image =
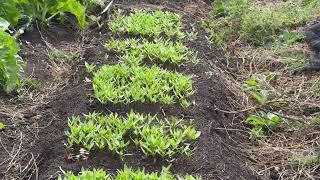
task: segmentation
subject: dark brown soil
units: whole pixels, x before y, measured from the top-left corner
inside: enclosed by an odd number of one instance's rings
[[[191,48],[198,51],[200,62],[196,65],[189,64],[175,69],[181,72],[194,75],[194,88],[196,92],[192,99],[196,103],[185,110],[178,106],[167,107],[138,104],[113,106],[109,105],[101,105],[95,101],[90,102],[91,84],[84,82],[84,77],[90,77],[85,71],[84,62],[99,64],[113,64],[117,62],[117,58],[111,55],[106,59],[106,52],[102,45],[110,36],[109,32],[100,33],[96,28],[80,33],[73,29],[56,25],[52,25],[40,33],[36,29],[32,32],[26,34],[21,38],[22,48],[21,55],[27,64],[24,77],[29,77],[41,83],[41,88],[20,92],[26,94],[18,99],[15,95],[0,95],[0,118],[7,126],[0,134],[1,145],[0,150],[0,179],[56,179],[62,170],[78,172],[82,167],[89,168],[102,168],[108,172],[113,173],[122,168],[125,164],[134,168],[144,168],[148,171],[160,170],[162,166],[171,164],[164,160],[156,160],[145,157],[141,151],[133,146],[126,152],[133,155],[126,156],[122,161],[119,157],[107,152],[91,152],[87,160],[75,160],[65,146],[66,139],[65,132],[67,128],[67,118],[73,115],[79,115],[94,111],[99,111],[125,113],[131,108],[139,112],[147,113],[173,115],[187,119],[194,119],[195,126],[202,133],[196,144],[194,153],[190,158],[184,157],[177,157],[172,163],[171,169],[173,173],[182,174],[198,174],[204,179],[259,179],[250,166],[250,159],[240,150],[239,145],[247,141],[247,136],[239,131],[232,131],[220,130],[228,127],[232,128],[232,124],[239,124],[241,120],[215,110],[216,108],[228,110],[236,108],[232,103],[239,98],[228,88],[230,84],[225,82],[224,74],[215,67],[223,60],[222,52],[215,48],[208,45],[205,37],[205,33],[197,24],[198,40],[191,42],[184,42]],[[190,24],[196,24],[198,15],[194,14],[197,3],[201,6],[206,6],[202,1],[194,2],[180,1],[159,5],[152,5],[142,2],[130,1],[130,3],[122,2],[117,2],[117,6],[127,8],[148,6],[176,9],[178,13],[183,12],[185,16],[184,21],[186,32],[191,30]],[[74,61],[67,61],[65,57],[53,61],[49,55],[53,48],[68,53],[72,52],[75,56]],[[188,11],[184,11],[186,6],[188,6]]]

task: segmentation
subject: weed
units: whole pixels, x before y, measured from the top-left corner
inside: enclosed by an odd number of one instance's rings
[[[170,61],[171,63],[176,64],[180,64],[187,59],[186,56],[188,49],[183,44],[178,42],[174,43],[168,40],[156,39],[152,42],[150,42],[144,39],[141,43],[138,39],[131,39],[121,40],[111,39],[110,41],[106,43],[105,47],[110,51],[113,51],[117,53],[127,53],[129,50],[130,54],[140,55],[144,57],[142,58],[148,58],[151,60],[159,60],[163,63]],[[136,62],[139,63],[141,62]]]
[[[22,87],[28,90],[33,89],[40,89],[42,85],[41,84],[40,82],[31,78],[25,78],[21,83],[21,87]]]
[[[263,112],[259,113],[261,114],[256,115],[252,115],[248,117],[245,121],[245,123],[252,125],[253,128],[251,129],[250,136],[251,139],[258,139],[264,137],[265,133],[275,129],[279,127],[282,122],[282,121],[281,117],[275,114],[270,112],[267,113]]]
[[[305,167],[312,167],[318,165],[320,162],[320,156],[319,151],[318,153],[306,154],[308,155],[302,154],[295,154],[291,157],[289,159],[289,164],[294,165],[292,166]]]
[[[186,34],[186,38],[187,37],[189,41],[195,41],[197,39],[198,33],[199,32],[192,31],[191,32],[187,32]]]
[[[85,66],[88,73],[93,73],[96,67],[96,65],[87,63],[88,62],[85,62]]]
[[[110,66],[108,65],[102,66],[100,70],[95,73],[93,80],[94,97],[104,104],[108,102],[116,103],[123,103],[128,104],[133,102],[150,103],[160,103],[168,105],[171,105],[179,101],[182,107],[187,107],[191,104],[188,100],[193,93],[191,77],[183,75],[177,72],[171,72],[154,66],[150,67],[140,66],[129,66],[121,64]]]
[[[118,10],[114,19],[109,23],[109,27],[113,32],[122,33],[131,33],[135,35],[141,35],[149,37],[159,37],[162,33],[169,37],[176,37],[179,39],[183,39],[183,33],[181,32],[182,26],[181,17],[177,14],[170,12],[164,12],[160,11],[148,12],[144,10],[136,10],[127,16],[123,16],[121,11]]]
[[[319,13],[319,3],[311,2],[307,2],[303,0],[294,1],[292,0],[284,2],[271,4],[267,2],[267,5],[261,6],[256,5],[253,1],[247,0],[228,0],[224,1],[216,1],[214,4],[214,15],[213,17],[214,21],[207,24],[209,31],[213,34],[218,34],[216,36],[218,42],[224,41],[226,35],[237,34],[237,36],[247,41],[252,42],[258,45],[263,45],[269,42],[280,41],[289,44],[301,40],[303,37],[301,33],[297,33],[289,30],[293,27],[305,24],[311,19],[315,17],[315,14]]]
[[[69,53],[65,52],[62,51],[54,48],[52,51],[51,53],[50,51],[49,58],[50,60],[58,62],[61,61],[65,61],[70,62],[76,58],[74,57],[76,57],[74,53],[70,52]]]
[[[82,146],[89,151],[93,149],[105,149],[107,146],[110,151],[120,155],[122,157],[124,154],[124,149],[129,145],[130,141],[125,142],[125,137],[132,132],[133,137],[131,137],[137,146],[141,148],[146,155],[155,157],[159,156],[172,158],[177,153],[190,155],[191,151],[189,142],[193,142],[200,136],[200,132],[198,132],[193,128],[191,124],[188,125],[180,123],[175,117],[170,120],[162,120],[150,115],[144,115],[132,112],[126,118],[119,116],[116,114],[112,114],[105,116],[101,114],[93,113],[85,116],[85,120],[81,121],[80,117],[73,117],[68,119],[68,125],[70,129],[67,133],[68,139],[67,143],[70,148],[76,146]]]

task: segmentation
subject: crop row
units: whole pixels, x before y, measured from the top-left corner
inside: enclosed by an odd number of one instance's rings
[[[186,46],[179,42],[173,43],[172,41],[160,39],[155,39],[152,43],[145,39],[144,40],[132,39],[126,39],[124,40],[112,39],[106,43],[105,46],[109,51],[111,51],[122,54],[130,52],[131,54],[140,55],[153,61],[159,60],[163,63],[168,62],[178,65],[187,60],[186,54],[188,54],[188,50]],[[140,63],[139,61],[135,64]]]
[[[171,167],[163,167],[162,171],[159,173],[155,172],[151,173],[147,173],[143,170],[137,169],[139,170],[132,170],[132,169],[125,166],[123,170],[119,171],[118,172],[115,176],[113,176],[100,169],[95,169],[92,171],[82,169],[80,173],[77,175],[71,172],[68,172],[64,173],[64,177],[59,177],[58,180],[199,180],[202,178],[195,176],[195,177],[190,175],[182,176],[176,176],[170,173],[169,168]]]
[[[110,102],[117,104],[118,103],[123,103],[128,104],[133,102],[150,103],[157,103],[159,102],[166,105],[171,105],[179,101],[182,107],[187,107],[190,105],[189,98],[193,93],[191,76],[187,76],[177,72],[171,72],[160,68],[156,66],[149,67],[143,66],[128,66],[124,64],[119,64],[115,65],[103,65],[100,70],[96,72],[93,81],[94,96],[103,104]]]
[[[124,155],[124,149],[128,146],[130,142],[127,137],[130,135],[130,139],[134,142],[135,145],[141,148],[145,155],[155,157],[167,157],[172,158],[176,153],[191,155],[190,143],[196,140],[199,136],[201,132],[197,132],[191,124],[182,124],[178,119],[173,117],[170,119],[159,119],[155,116],[139,114],[139,113],[130,112],[127,117],[123,117],[116,114],[103,115],[98,113],[91,113],[85,116],[85,120],[83,120],[79,117],[73,117],[68,119],[68,125],[70,129],[66,134],[68,138],[67,143],[70,148],[77,146],[81,146],[88,150],[97,149],[104,150],[107,146],[110,151],[120,155],[122,157]]]
[[[141,35],[149,37],[158,37],[163,34],[169,37],[176,37],[179,39],[183,39],[181,15],[176,14],[171,12],[167,12],[159,11],[148,12],[144,10],[136,10],[125,17],[120,10],[117,11],[113,21],[109,23],[109,27],[113,32],[118,33],[130,33],[136,35]]]

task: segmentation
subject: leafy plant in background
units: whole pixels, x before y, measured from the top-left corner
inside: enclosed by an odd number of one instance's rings
[[[252,115],[248,117],[245,121],[245,123],[250,124],[252,127],[250,135],[251,139],[256,139],[264,137],[265,133],[273,130],[279,127],[283,121],[282,121],[281,117],[275,114],[270,112],[266,113],[264,112],[259,113],[261,114],[256,115]]]
[[[85,170],[87,169],[82,169],[80,173],[77,175],[71,172],[65,172],[63,176],[64,176],[62,179],[61,175],[58,179],[59,180],[84,180],[82,179],[89,180],[93,179],[96,180],[176,180],[174,179],[181,180],[200,180],[201,178],[202,177],[188,175],[184,176],[177,176],[173,175],[170,171],[170,166],[166,167],[163,167],[161,172],[157,172],[147,173],[143,170],[140,169],[134,170],[130,168],[125,165],[123,170],[119,170],[117,174],[113,176],[108,174],[104,171],[100,169],[94,169],[93,171]]]
[[[24,23],[31,24],[29,23],[37,20],[44,25],[48,24],[53,18],[58,18],[62,19],[65,17],[65,13],[71,13],[77,18],[79,26],[82,28],[86,28],[88,24],[86,20],[86,16],[85,7],[81,3],[76,0],[49,0],[51,1],[43,0],[0,0],[1,4],[0,11],[0,17],[4,18],[10,23],[12,27],[16,26],[20,20]]]
[[[7,33],[5,31],[8,26],[9,23],[5,23],[4,19],[2,22],[4,22],[2,26],[3,29],[0,29],[0,83],[2,87],[5,92],[9,93],[16,89],[20,84],[20,73],[22,72],[23,68],[23,63],[21,57],[17,54],[20,49],[15,39]]]
[[[169,37],[176,37],[179,39],[183,39],[182,26],[181,17],[177,14],[170,12],[156,11],[150,12],[143,10],[135,10],[127,16],[122,15],[121,10],[118,10],[113,20],[109,23],[109,27],[113,32],[120,33],[131,33],[137,35],[141,35],[149,37],[159,37],[162,33]]]
[[[145,57],[143,58],[148,58],[151,60],[159,60],[164,63],[169,61],[174,64],[180,64],[188,58],[186,56],[188,52],[187,46],[186,48],[182,43],[176,42],[178,43],[174,43],[168,40],[158,39],[156,39],[152,42],[150,42],[145,39],[142,40],[142,42],[136,39],[130,39],[122,40],[112,39],[106,43],[105,46],[109,51],[113,51],[117,53],[126,53],[130,52],[131,54],[142,55]]]
[[[128,66],[124,64],[111,65],[113,66],[108,65],[102,66],[95,74],[93,80],[94,97],[104,104],[108,102],[116,103],[123,103],[128,104],[133,102],[150,103],[161,103],[167,105],[171,105],[178,101],[180,102],[181,106],[186,108],[190,105],[189,98],[193,93],[192,82],[191,77],[175,72],[171,72],[160,68],[156,66],[149,67],[143,66]]]
[[[193,124],[183,124],[175,118],[169,120],[163,119],[159,119],[155,116],[138,114],[139,113],[130,112],[125,119],[125,117],[119,116],[116,114],[104,115],[96,113],[92,113],[86,116],[85,115],[85,120],[81,120],[80,117],[73,117],[68,119],[68,125],[70,130],[66,132],[68,138],[67,143],[70,148],[77,146],[81,146],[88,150],[97,149],[104,150],[107,146],[110,151],[122,156],[124,155],[124,149],[129,145],[130,141],[125,142],[125,137],[130,134],[134,135],[131,138],[137,146],[141,148],[146,155],[154,157],[167,157],[171,158],[177,153],[189,155],[191,154],[190,143],[196,140],[200,136],[200,132],[196,131],[192,125]]]

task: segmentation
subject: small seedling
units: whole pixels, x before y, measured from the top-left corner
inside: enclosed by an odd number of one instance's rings
[[[0,123],[0,130],[4,129],[5,127],[5,126],[1,121]]]
[[[195,41],[197,39],[198,33],[199,32],[192,31],[191,32],[187,32],[186,34],[186,38],[187,37],[189,41]]]
[[[88,62],[85,62],[85,66],[86,68],[88,73],[93,73],[95,69],[96,65],[87,63]]]

